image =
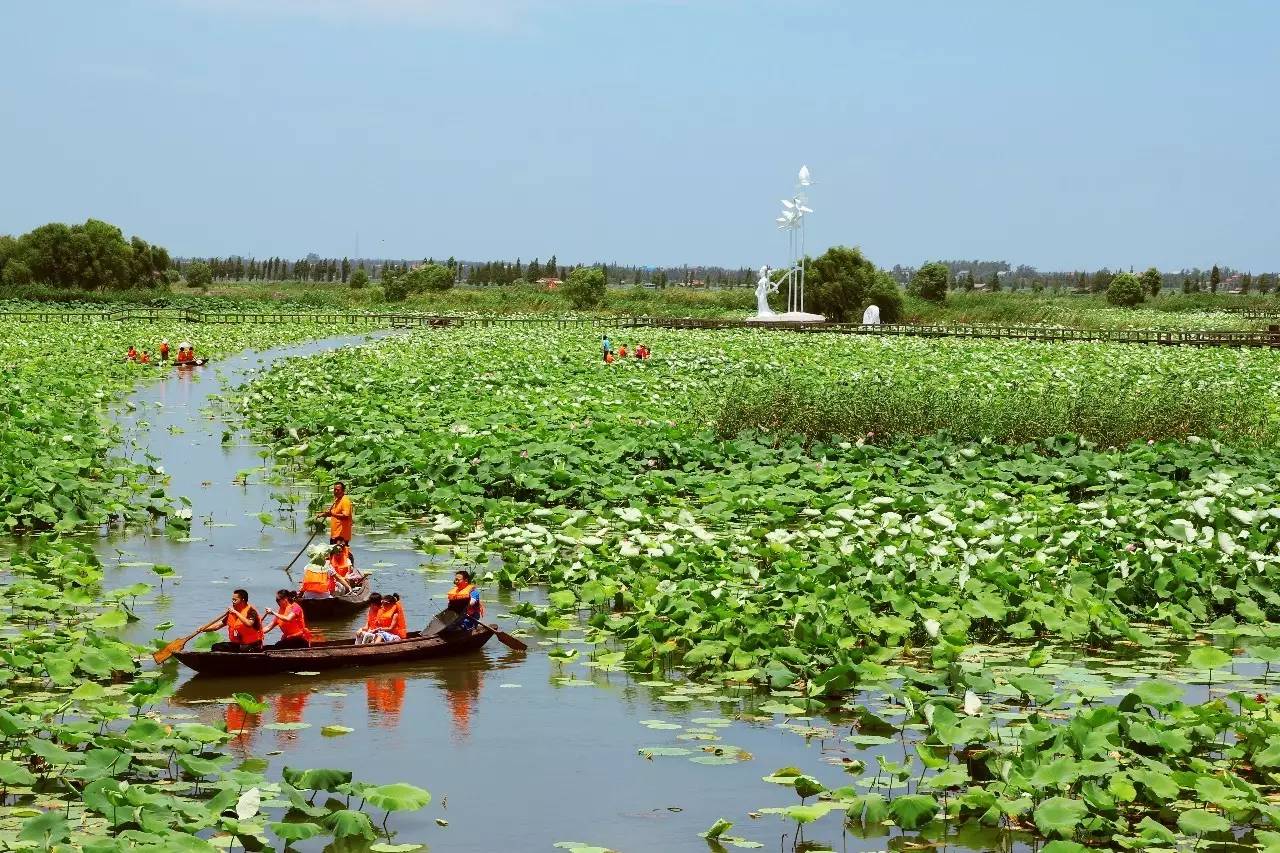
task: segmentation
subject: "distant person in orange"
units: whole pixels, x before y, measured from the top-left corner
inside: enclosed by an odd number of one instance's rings
[[[618,358],[626,358],[628,354],[627,347],[625,343],[620,343],[618,351]]]
[[[339,539],[348,544],[352,541],[353,527],[353,505],[350,498],[346,494],[344,482],[339,481],[333,484],[333,493],[334,499],[329,509],[317,515],[317,519],[329,519],[330,545],[336,544]]]
[[[126,356],[126,361],[135,361],[138,359],[139,353],[133,345],[130,345],[127,351]]]
[[[642,343],[638,345],[636,352],[636,357],[643,360],[648,358],[650,354],[650,349],[644,344]]]
[[[162,361],[168,361],[170,353],[170,346],[167,339],[163,339],[159,348],[159,356]]]
[[[269,633],[278,627],[283,638],[271,646],[275,649],[308,648],[310,644],[311,634],[306,624],[305,616],[294,592],[282,589],[276,592],[277,610],[267,609],[263,615],[274,617],[272,624],[265,629],[264,634]]]
[[[611,364],[615,361],[613,354],[610,352],[606,352],[604,358],[605,364]]]
[[[151,360],[148,351],[143,350],[141,354],[138,359],[139,363],[144,364],[150,364]]]
[[[237,589],[232,592],[231,603],[218,624],[213,626],[212,631],[225,625],[228,633],[228,642],[214,644],[213,651],[249,652],[261,651],[263,646],[263,626],[261,618],[256,609],[249,603],[247,590]]]

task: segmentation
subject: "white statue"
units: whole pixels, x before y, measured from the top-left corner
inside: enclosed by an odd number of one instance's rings
[[[862,319],[862,325],[881,325],[880,310],[877,305],[871,303],[864,312]]]
[[[778,292],[778,283],[771,280],[769,266],[761,266],[755,292],[757,299],[757,316],[775,316],[775,312],[769,307],[767,295]]]

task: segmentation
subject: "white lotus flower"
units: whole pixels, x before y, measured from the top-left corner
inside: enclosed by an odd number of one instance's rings
[[[928,725],[932,726],[935,709],[935,705],[931,703],[923,706],[923,715]]]
[[[966,715],[973,716],[977,715],[982,710],[982,703],[979,697],[971,690],[967,690],[965,694],[963,705],[963,710]]]
[[[932,619],[926,619],[924,622],[924,627],[927,633],[930,638],[937,638],[941,627],[939,621]]]

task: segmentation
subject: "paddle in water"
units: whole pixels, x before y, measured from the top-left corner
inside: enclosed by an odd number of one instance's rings
[[[292,583],[291,568],[313,542],[319,531],[315,531],[297,553],[284,568],[286,574]]]
[[[194,632],[171,642],[163,648],[153,654],[153,660],[160,665],[175,653],[182,650],[190,640],[202,633],[211,630],[225,618],[221,615]]]
[[[436,615],[420,635],[425,638],[437,637],[461,618],[456,611],[446,609]],[[520,651],[527,651],[528,646],[517,638],[501,630],[495,625],[486,625],[476,622],[484,627],[493,632],[502,643],[510,648]]]

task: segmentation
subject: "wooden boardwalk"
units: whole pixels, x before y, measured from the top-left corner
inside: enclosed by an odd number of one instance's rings
[[[187,308],[130,307],[80,311],[45,309],[0,312],[0,319],[29,322],[78,321],[165,321],[198,324],[284,324],[319,320],[340,328],[445,328],[449,327],[512,328],[531,326],[609,330],[675,329],[680,330],[754,330],[814,334],[834,334],[891,337],[994,339],[1048,342],[1099,342],[1167,346],[1280,348],[1280,325],[1271,325],[1267,330],[1213,330],[1191,331],[1051,328],[986,325],[926,325],[888,324],[873,326],[851,323],[774,323],[719,319],[691,319],[644,317],[526,317],[439,315],[408,312],[308,311],[261,312],[247,311],[203,311]]]

